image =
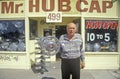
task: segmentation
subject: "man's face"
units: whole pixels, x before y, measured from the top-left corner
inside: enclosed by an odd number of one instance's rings
[[[74,36],[74,34],[75,34],[77,29],[75,24],[71,23],[67,26],[67,32],[69,36]]]

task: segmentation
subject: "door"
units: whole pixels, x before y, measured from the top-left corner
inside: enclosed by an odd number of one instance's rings
[[[66,34],[67,33],[66,30],[66,25],[56,25],[56,32],[55,36],[59,39],[62,34]],[[60,54],[58,52],[56,55],[56,60],[59,60],[60,56]]]

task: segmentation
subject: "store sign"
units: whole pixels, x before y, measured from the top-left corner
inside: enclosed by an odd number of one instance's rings
[[[99,52],[103,47],[103,49],[107,49],[108,47],[109,52],[111,50],[112,51],[116,51],[117,43],[117,39],[118,35],[117,37],[118,32],[117,34],[118,25],[118,21],[116,20],[86,20],[85,23],[86,28],[85,26],[86,34],[85,33],[86,37],[86,44],[87,46],[86,47],[91,44],[92,44],[91,48],[92,46],[93,48],[96,43],[98,47],[99,45],[99,50],[98,48]],[[113,50],[110,49],[110,46],[113,46],[114,44],[115,49]]]
[[[91,0],[91,2],[88,2],[88,0],[75,0],[75,2],[74,6],[72,5],[71,4],[73,0],[59,0],[56,2],[55,2],[56,0],[27,0],[29,1],[28,4],[30,14],[32,12],[37,12],[35,13],[42,12],[50,12],[55,11],[56,7],[57,7],[57,11],[64,12],[71,12],[71,8],[72,9],[74,8],[76,11],[81,12],[88,12],[93,13],[91,12],[96,11],[98,13],[106,13],[107,11],[107,9],[111,9],[113,6],[113,5],[112,1],[108,0],[99,1],[97,0]],[[8,14],[19,13],[17,14],[21,13],[24,13],[24,3],[25,5],[24,1],[13,1],[7,0],[9,1],[0,1],[0,5],[1,9],[0,10],[0,14]],[[83,7],[80,5],[83,4]],[[55,6],[56,4],[57,6]]]
[[[72,1],[73,0],[58,0],[58,1],[57,5],[58,4],[57,8],[58,6],[58,11],[64,12],[68,12],[71,11],[71,8],[75,8],[77,11],[82,12],[88,12],[86,11],[91,12],[93,12],[95,10],[99,13],[103,12],[104,14],[106,11],[106,9],[112,8],[113,4],[111,1],[102,1],[102,8],[100,8],[99,1],[96,0],[96,1],[91,0],[91,4],[90,2],[89,4],[87,0],[76,0],[76,2],[75,6],[70,6],[70,5]],[[31,0],[29,0],[29,12],[33,12],[33,10],[34,8],[36,12],[40,12],[40,8],[43,8],[41,10],[45,11],[46,12],[54,11],[55,8],[55,6],[56,8],[55,3],[56,5],[55,0],[50,0],[50,3],[47,5],[50,5],[48,9],[46,6],[47,6],[46,2],[47,4],[46,0],[42,0],[42,4],[40,6],[40,0],[35,0],[37,1]],[[90,4],[90,5],[89,9],[88,7],[84,7],[82,8],[81,6],[82,2],[84,6],[85,4],[85,6]]]

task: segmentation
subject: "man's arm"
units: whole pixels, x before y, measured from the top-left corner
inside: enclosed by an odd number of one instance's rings
[[[81,62],[81,68],[83,69],[85,66],[85,53],[83,49],[81,49],[81,58],[80,56]]]

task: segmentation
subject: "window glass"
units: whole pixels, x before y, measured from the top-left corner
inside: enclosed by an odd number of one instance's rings
[[[30,26],[30,40],[33,40],[38,36],[37,31],[37,26],[38,24],[36,20],[29,19],[31,20],[29,20],[30,24],[29,22]]]
[[[117,47],[118,40],[117,42],[118,36],[118,21],[116,20],[85,20],[85,31],[86,29],[85,36],[85,41],[86,45],[85,46],[85,50],[89,52],[117,52],[117,49],[118,45]]]
[[[25,25],[24,20],[0,20],[0,51],[25,51],[26,48],[25,43]]]

